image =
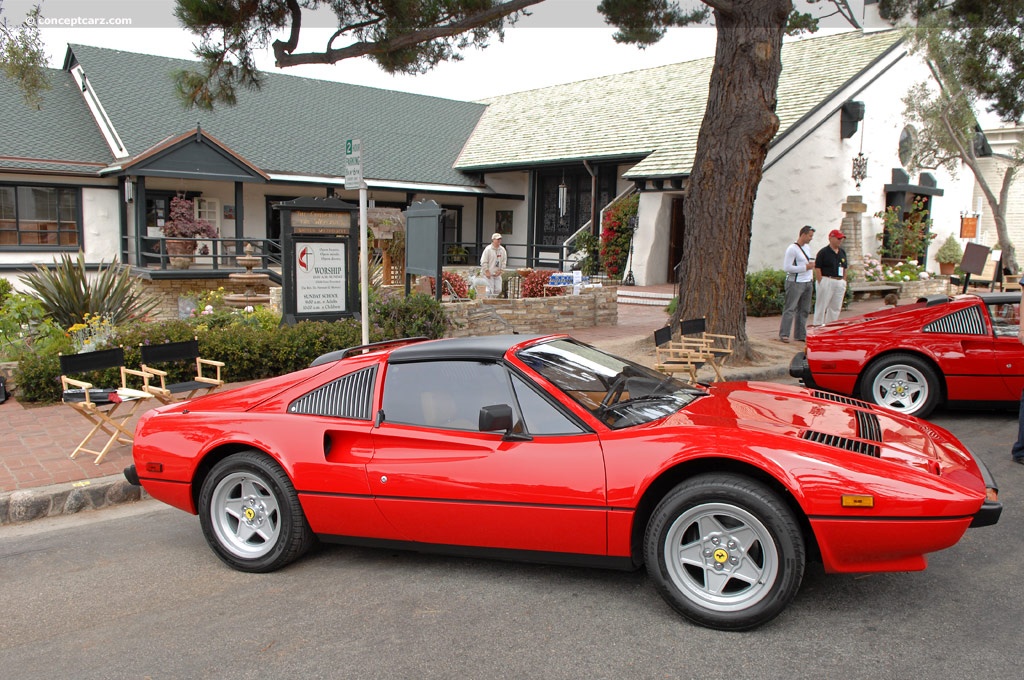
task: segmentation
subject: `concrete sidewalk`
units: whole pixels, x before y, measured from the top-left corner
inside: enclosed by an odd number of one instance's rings
[[[53,515],[67,514],[140,499],[140,488],[129,485],[121,474],[132,462],[130,445],[114,445],[99,465],[95,464],[93,455],[81,454],[73,461],[67,457],[91,426],[80,415],[62,404],[40,406],[18,403],[16,394],[0,405],[0,420],[3,424],[4,436],[0,451],[0,524],[25,521]],[[667,323],[668,316],[660,305],[619,304],[617,325],[575,330],[570,333],[585,342],[614,351],[616,347],[634,340],[639,346],[648,341],[653,348],[653,332]],[[803,346],[792,342],[758,365],[726,367],[725,376],[733,380],[772,379],[787,375],[789,361]],[[777,342],[779,316],[747,319],[747,337],[756,342]],[[881,302],[856,302],[842,316],[859,314],[881,307]],[[159,404],[142,404],[128,425],[133,428],[142,412]],[[671,285],[639,290],[671,292]]]

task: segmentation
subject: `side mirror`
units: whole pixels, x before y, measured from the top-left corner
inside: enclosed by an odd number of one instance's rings
[[[489,432],[500,431],[507,432],[511,430],[513,426],[513,412],[511,406],[504,404],[496,404],[482,407],[480,410],[478,428],[482,432]]]

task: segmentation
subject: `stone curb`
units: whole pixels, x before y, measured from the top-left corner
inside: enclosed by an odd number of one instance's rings
[[[50,517],[69,514],[137,501],[146,496],[141,487],[132,485],[120,474],[100,478],[59,484],[31,489],[22,489],[0,494],[0,525],[14,524]]]
[[[14,524],[61,515],[75,514],[79,512],[139,501],[148,496],[141,487],[130,485],[121,473],[100,478],[0,493],[0,525]],[[751,381],[768,380],[788,375],[788,365],[755,368],[744,372],[731,372],[725,377],[730,381]]]

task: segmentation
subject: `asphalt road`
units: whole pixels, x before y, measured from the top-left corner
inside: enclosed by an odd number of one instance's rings
[[[566,678],[1005,678],[1020,677],[1024,516],[1024,468],[1009,462],[1008,447],[1017,432],[1014,413],[942,413],[933,420],[955,432],[987,462],[1001,485],[1005,509],[999,525],[969,531],[958,546],[932,556],[925,572],[831,577],[811,565],[795,602],[775,621],[750,633],[722,633],[689,625],[660,600],[643,571],[631,573],[516,564],[334,546],[322,547],[295,565],[270,575],[247,575],[225,568],[203,542],[197,519],[153,501],[75,516],[0,528],[0,676],[8,679],[57,678]]]

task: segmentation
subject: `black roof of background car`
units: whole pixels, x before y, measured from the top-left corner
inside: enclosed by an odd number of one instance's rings
[[[446,339],[410,344],[391,350],[388,359],[389,363],[431,360],[471,359],[499,361],[512,346],[546,336],[542,335],[496,335]]]

